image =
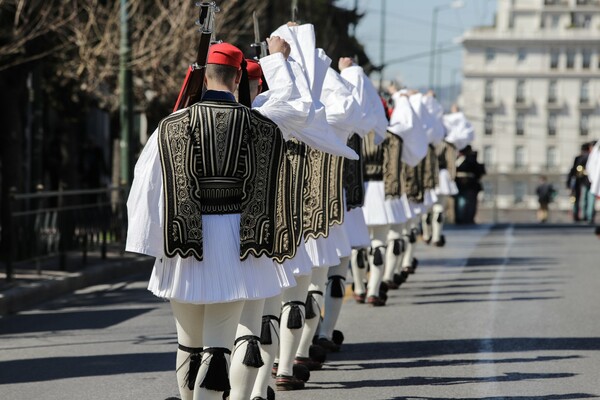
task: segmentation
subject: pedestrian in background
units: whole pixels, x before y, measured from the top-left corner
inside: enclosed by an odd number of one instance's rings
[[[539,207],[537,213],[537,220],[542,223],[548,222],[549,212],[549,204],[553,201],[556,194],[556,191],[552,184],[548,183],[546,176],[540,176],[540,183],[536,189],[536,193],[538,197]]]
[[[456,182],[458,190],[455,206],[456,224],[473,224],[477,210],[477,199],[478,193],[482,190],[481,177],[486,174],[485,166],[477,161],[477,152],[472,150],[471,146],[467,145],[464,149],[460,150],[457,165]]]

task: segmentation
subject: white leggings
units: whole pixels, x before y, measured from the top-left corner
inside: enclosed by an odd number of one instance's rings
[[[231,358],[230,377],[231,388],[229,400],[245,400],[249,399],[260,367],[246,366],[243,362],[248,345],[248,340],[239,340],[243,337],[252,336],[258,337],[250,340],[259,340],[261,335],[262,319],[265,301],[264,299],[245,301],[240,321],[237,328],[236,337],[237,344],[234,347]],[[259,344],[255,342],[252,344],[259,346],[259,352],[262,359],[262,354]]]
[[[171,301],[171,307],[175,318],[178,342],[180,346],[184,346],[189,349],[201,349],[218,348],[231,349],[235,338],[236,329],[241,317],[244,301],[227,303],[198,305]],[[177,352],[176,367],[178,384],[182,400],[221,400],[223,394],[219,391],[206,389],[201,386],[208,370],[209,362],[212,355],[209,351],[202,353],[202,362],[196,376],[194,389],[190,390],[188,386],[188,376],[191,353],[180,348]]]
[[[367,297],[374,296],[379,297],[379,290],[383,277],[385,262],[385,251],[388,233],[390,226],[388,225],[383,225],[381,226],[373,226],[369,227],[369,231],[371,238],[371,250],[369,253],[369,260],[370,270],[367,291]],[[375,252],[380,252],[382,263],[376,264]]]

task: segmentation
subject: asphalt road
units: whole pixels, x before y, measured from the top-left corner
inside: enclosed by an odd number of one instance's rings
[[[508,227],[453,230],[448,233],[448,246],[442,249],[419,246],[417,254],[421,262],[416,274],[400,290],[391,292],[388,306],[381,308],[370,308],[348,300],[338,325],[347,338],[341,353],[331,355],[325,369],[315,372],[305,391],[277,393],[278,400],[311,399],[380,400],[431,399],[492,400],[583,399],[600,398],[600,242],[587,227],[562,228]],[[43,305],[38,309],[0,319],[0,399],[12,400],[119,399],[162,400],[178,393],[174,375],[175,329],[168,305],[152,297],[145,289],[147,276],[134,276],[127,281],[92,287]]]

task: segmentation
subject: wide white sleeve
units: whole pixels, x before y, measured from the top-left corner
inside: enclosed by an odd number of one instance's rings
[[[325,106],[327,121],[333,128],[340,139],[346,140],[354,133],[356,125],[361,122],[361,109],[359,105],[356,101],[349,86],[336,71],[329,67],[326,74],[321,95],[321,101]]]
[[[163,187],[161,166],[158,145],[158,131],[156,130],[150,137],[143,150],[135,166],[133,181],[127,202],[128,220],[128,229],[125,250],[156,257],[162,256],[164,239],[163,227]]]
[[[428,150],[428,142],[426,133],[421,122],[413,109],[406,96],[402,96],[397,92],[393,97],[395,105],[390,121],[390,125],[389,130],[403,139],[402,154],[401,158],[403,162],[412,167],[416,166],[426,155]]]
[[[428,111],[432,119],[431,123],[430,138],[430,142],[436,145],[442,142],[444,138],[445,134],[445,129],[443,123],[443,109],[442,105],[438,102],[436,98],[431,95],[425,95],[422,100],[426,110]]]
[[[369,79],[365,80],[365,93],[368,104],[368,111],[374,118],[374,123],[373,130],[375,133],[375,144],[379,144],[383,142],[387,133],[388,121],[381,99],[376,89]]]
[[[340,76],[352,86],[352,93],[356,101],[359,105],[361,109],[361,116],[360,123],[355,125],[355,133],[359,134],[361,137],[365,137],[368,133],[374,129],[376,125],[376,116],[371,112],[371,106],[365,93],[365,82],[368,78],[360,66],[351,66],[341,71]]]
[[[253,108],[277,124],[285,138],[289,139],[294,131],[298,131],[311,122],[314,117],[314,109],[310,93],[300,91],[296,84],[301,80],[293,78],[292,68],[280,52],[261,59],[261,66],[270,90],[258,95],[253,102]]]
[[[388,130],[392,133],[397,135],[403,137],[404,133],[409,131],[412,129],[415,122],[415,115],[409,102],[407,96],[402,96],[398,91],[391,96],[394,103],[392,115],[391,114]]]
[[[455,145],[458,150],[461,150],[471,143],[474,139],[474,130],[471,123],[470,123],[462,112],[456,112],[444,116],[443,122],[446,129],[447,130],[446,141]]]
[[[586,165],[586,170],[588,174],[588,177],[591,183],[591,192],[596,196],[600,196],[600,141],[598,141],[593,148],[588,157],[588,161]]]

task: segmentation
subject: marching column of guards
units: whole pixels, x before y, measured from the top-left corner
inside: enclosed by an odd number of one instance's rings
[[[269,55],[258,60],[246,60],[241,49],[227,43],[211,44],[206,65],[205,90],[201,100],[164,118],[147,143],[137,163],[128,203],[129,221],[126,250],[149,255],[156,259],[148,287],[153,294],[170,302],[177,333],[175,376],[181,399],[266,400],[274,397],[275,391],[302,390],[312,374],[326,362],[327,353],[341,350],[345,334],[335,329],[348,288],[352,287],[354,301],[375,307],[385,306],[389,290],[398,289],[417,268],[417,240],[420,226],[424,243],[444,246],[443,226],[448,199],[455,194],[456,154],[473,140],[473,128],[460,111],[445,115],[434,94],[389,87],[390,101],[384,101],[362,69],[349,58],[339,59],[336,72],[329,57],[316,44],[313,25],[286,24],[277,29],[268,40]],[[241,104],[236,94],[250,91],[251,108]]]

